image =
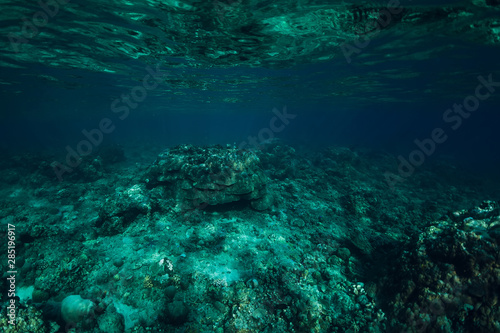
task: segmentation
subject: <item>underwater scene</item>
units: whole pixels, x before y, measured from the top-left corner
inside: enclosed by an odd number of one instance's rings
[[[387,0],[381,1],[321,0],[0,0],[0,234],[2,238],[0,268],[0,333],[341,333],[500,332],[500,0]]]

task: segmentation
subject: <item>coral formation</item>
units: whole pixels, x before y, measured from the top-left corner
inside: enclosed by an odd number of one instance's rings
[[[59,326],[87,333],[114,332],[255,332],[272,333],[305,332],[415,332],[420,330],[458,332],[498,330],[498,246],[500,221],[497,201],[481,202],[478,198],[495,198],[497,186],[491,188],[443,163],[423,168],[394,191],[389,191],[379,172],[394,164],[393,156],[357,149],[331,147],[319,152],[299,153],[293,148],[274,141],[258,152],[238,151],[230,147],[177,146],[159,155],[151,152],[146,161],[140,154],[126,154],[140,159],[129,164],[113,164],[118,171],[103,171],[107,176],[88,183],[74,182],[54,183],[35,171],[29,175],[22,173],[36,168],[14,165],[6,168],[25,181],[22,185],[6,185],[1,189],[0,218],[20,229],[16,264],[23,277],[18,287],[22,291],[32,290],[32,301],[23,296],[18,313],[33,332],[57,332]],[[263,211],[251,205],[264,199],[268,194],[273,201]],[[227,167],[227,174],[219,179],[209,176]],[[47,181],[42,187],[33,187],[30,178]]]
[[[212,146],[208,147],[197,147],[190,145],[182,145],[170,149],[160,154],[146,174],[146,182],[149,188],[164,186],[170,194],[174,196],[180,209],[189,209],[198,208],[207,205],[218,205],[243,200],[249,201],[255,209],[262,210],[269,208],[272,203],[272,198],[266,189],[267,178],[262,169],[257,155],[253,151],[240,150],[235,147]]]
[[[66,323],[73,324],[81,322],[84,318],[88,318],[94,315],[94,312],[93,312],[95,305],[91,300],[84,299],[79,295],[70,295],[65,298],[62,302],[61,307],[61,314],[63,319]]]
[[[500,231],[499,203],[487,200],[473,209],[455,211],[430,225],[409,248],[404,254],[396,267],[394,275],[398,281],[396,290],[398,291],[391,303],[395,331],[418,332],[426,331],[459,332],[500,332],[500,309],[497,304],[500,296],[500,253],[499,249]]]

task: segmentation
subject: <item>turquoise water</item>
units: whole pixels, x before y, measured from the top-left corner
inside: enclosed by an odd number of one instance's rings
[[[500,313],[497,306],[499,278],[498,133],[500,94],[500,4],[496,1],[392,1],[384,2],[219,0],[201,1],[111,1],[49,0],[36,2],[2,1],[0,19],[0,94],[2,101],[0,116],[0,217],[8,253],[2,263],[1,329],[6,332],[500,332]]]

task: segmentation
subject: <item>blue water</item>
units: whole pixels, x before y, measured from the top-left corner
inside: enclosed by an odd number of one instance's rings
[[[18,321],[33,321],[42,333],[51,325],[75,325],[80,332],[123,332],[131,329],[170,332],[363,332],[440,331],[447,332],[492,331],[499,328],[498,294],[498,201],[500,122],[500,7],[498,1],[391,1],[387,2],[220,0],[133,1],[53,0],[46,2],[2,1],[0,24],[0,223],[16,228],[17,299],[0,296],[0,308],[15,300]],[[369,29],[388,11],[394,12],[391,21],[378,34]],[[21,332],[1,320],[0,332]],[[28,33],[26,24],[37,25],[36,33]]]
[[[454,49],[423,61],[385,61],[371,66],[355,58],[350,65],[342,58],[316,64],[306,64],[284,69],[273,69],[241,67],[193,70],[188,74],[203,80],[208,77],[221,80],[246,76],[256,79],[265,78],[264,84],[247,84],[240,87],[223,84],[215,91],[192,88],[178,89],[163,82],[159,87],[170,91],[156,91],[128,113],[127,119],[122,120],[111,109],[111,102],[130,90],[141,77],[147,74],[144,64],[134,61],[134,75],[128,76],[68,69],[54,69],[34,64],[23,64],[23,69],[2,69],[2,79],[13,84],[3,86],[1,124],[2,147],[6,149],[48,150],[63,154],[66,145],[74,145],[83,138],[81,130],[96,128],[103,117],[112,119],[117,129],[104,137],[104,143],[154,142],[159,145],[170,146],[183,143],[204,144],[237,144],[251,136],[256,136],[262,128],[268,127],[273,115],[272,110],[287,108],[288,112],[297,116],[285,129],[273,135],[289,144],[316,147],[332,145],[355,145],[375,148],[398,154],[414,150],[414,140],[427,138],[435,127],[450,126],[442,121],[444,112],[472,93],[478,84],[477,76],[493,74],[494,81],[500,81],[497,60],[500,52],[496,46],[461,45],[458,51]],[[453,155],[457,161],[475,169],[494,169],[498,164],[499,155],[495,143],[498,139],[500,88],[496,89],[456,131],[451,130],[447,141],[439,146],[432,158],[442,155]],[[380,87],[372,87],[370,79],[384,71],[392,71],[397,74],[409,71],[419,74],[414,78],[379,78]],[[57,84],[38,75],[47,75],[60,79]],[[239,99],[236,103],[220,102],[233,96]],[[173,76],[186,75],[162,66]],[[366,54],[378,49],[367,47]],[[183,96],[176,95],[176,89],[182,91]],[[369,57],[374,59],[381,55],[376,54]],[[345,76],[352,77],[345,83]],[[120,60],[126,65],[130,61]]]

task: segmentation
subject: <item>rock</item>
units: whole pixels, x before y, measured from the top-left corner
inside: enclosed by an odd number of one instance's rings
[[[266,209],[270,208],[273,203],[274,199],[273,196],[269,195],[270,194],[265,194],[263,197],[256,200],[251,201],[251,205],[253,209],[260,211],[266,210]]]
[[[113,264],[114,266],[119,268],[120,267],[124,264],[124,263],[123,259],[115,259],[113,262]]]
[[[337,252],[337,256],[344,260],[344,261],[348,261],[351,255],[350,250],[346,248],[339,248]]]
[[[119,191],[113,196],[107,199],[104,203],[99,213],[99,218],[96,222],[96,227],[100,228],[100,233],[106,235],[113,235],[121,233],[136,219],[139,214],[147,215],[154,208],[154,204],[147,194],[148,194],[143,185],[133,185],[133,186],[123,191]]]
[[[148,188],[164,187],[175,199],[180,209],[191,209],[208,205],[218,205],[243,200],[248,200],[252,202],[252,207],[259,210],[267,209],[272,203],[272,197],[266,190],[267,177],[261,167],[260,161],[255,153],[234,148],[225,148],[221,146],[197,147],[190,145],[181,145],[161,153],[146,173],[145,180]]]
[[[102,332],[113,333],[120,333],[124,332],[124,318],[121,314],[117,313],[115,308],[112,304],[106,309],[105,313],[98,317],[97,321],[99,328]]]
[[[175,286],[168,286],[165,290],[165,294],[169,299],[173,299],[176,293],[176,291],[177,291]]]
[[[168,303],[166,309],[166,315],[170,323],[176,325],[181,325],[186,322],[188,317],[189,311],[188,307],[181,301],[173,301],[175,302]]]
[[[32,295],[32,301],[35,303],[41,303],[47,301],[50,297],[49,293],[45,291],[37,289],[34,289]]]
[[[62,302],[61,306],[61,310],[62,318],[68,323],[77,323],[81,321],[85,318],[89,316],[93,315],[94,303],[90,300],[84,299],[79,295],[70,295],[65,298]]]

